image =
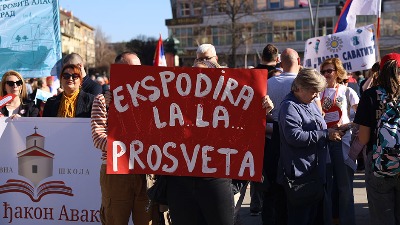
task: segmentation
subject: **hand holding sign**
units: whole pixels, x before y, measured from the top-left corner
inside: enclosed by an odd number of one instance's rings
[[[16,96],[15,94],[10,94],[6,95],[2,98],[0,98],[0,109],[4,107],[5,105],[6,107],[6,104],[12,101]]]
[[[262,100],[262,107],[266,109],[266,110],[267,115],[274,107],[273,103],[269,96],[267,95],[263,97]]]

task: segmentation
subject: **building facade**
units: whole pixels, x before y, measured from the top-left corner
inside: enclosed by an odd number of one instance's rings
[[[95,68],[95,37],[94,28],[80,20],[76,17],[74,17],[72,12],[60,8],[60,25],[61,35],[62,51],[62,55],[64,56],[73,52],[81,55],[86,62],[86,66],[89,68]]]
[[[229,57],[234,51],[236,67],[256,66],[260,61],[261,53],[266,44],[271,43],[275,45],[281,50],[285,48],[294,48],[301,56],[304,52],[306,40],[315,36],[320,36],[332,34],[344,1],[336,0],[320,0],[317,8],[317,0],[311,0],[311,11],[307,0],[171,0],[171,7],[173,18],[165,20],[171,37],[177,38],[184,53],[180,57],[183,66],[191,66],[195,58],[197,46],[203,43],[211,43],[216,47],[220,63],[229,61]],[[379,44],[381,55],[388,52],[400,50],[400,0],[383,0],[381,26],[381,38]],[[376,16],[357,16],[357,26],[369,25],[376,22]]]

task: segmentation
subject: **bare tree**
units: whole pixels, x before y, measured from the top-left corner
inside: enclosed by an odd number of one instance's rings
[[[131,51],[136,52],[141,60],[142,65],[153,65],[154,56],[156,48],[157,43],[157,39],[153,37],[148,37],[144,35],[139,35],[134,39],[130,40],[126,45],[126,48],[130,50]]]
[[[219,15],[223,14],[227,15],[227,21],[217,28],[224,30],[226,34],[230,34],[231,38],[230,45],[230,53],[228,57],[229,67],[236,67],[236,56],[237,50],[242,44],[246,44],[251,38],[251,24],[240,22],[244,17],[249,16],[253,14],[253,0],[208,0],[206,4],[212,7],[214,11],[213,15]]]
[[[232,67],[236,67],[236,52],[239,47],[246,42],[249,37],[249,31],[251,28],[246,24],[239,22],[242,18],[252,13],[253,7],[252,2],[254,1],[248,0],[226,0],[226,4],[227,6],[225,11],[228,16],[230,20],[230,27],[228,27],[228,30],[232,35],[231,55],[230,56],[229,63],[232,64]]]
[[[127,46],[126,48],[127,42],[119,42],[111,44],[113,45],[113,48],[117,55],[118,54],[119,54],[123,52],[128,51],[128,50]]]
[[[116,52],[114,50],[109,44],[109,37],[102,31],[101,27],[96,28],[95,39],[95,47],[96,63],[96,67],[97,71],[101,72],[105,72],[109,74],[110,66],[113,63],[116,56]]]

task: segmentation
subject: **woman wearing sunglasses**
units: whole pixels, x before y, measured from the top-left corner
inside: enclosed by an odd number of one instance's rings
[[[354,92],[347,92],[347,86],[341,84],[347,77],[347,73],[342,64],[340,58],[328,58],[320,66],[322,75],[326,78],[327,86],[320,94],[321,103],[324,114],[324,118],[328,128],[334,128],[340,130],[346,134],[337,142],[329,142],[329,151],[331,162],[327,167],[328,177],[330,177],[327,182],[327,186],[328,194],[332,194],[331,202],[334,224],[355,224],[355,218],[353,188],[354,169],[356,169],[356,165],[353,160],[349,158],[348,154],[350,149],[350,144],[351,136],[350,129],[352,124],[349,118],[349,110],[351,106],[356,112],[359,98]]]
[[[85,118],[90,118],[91,114],[92,104],[95,96],[81,90],[82,82],[82,78],[81,69],[77,66],[72,64],[68,64],[63,67],[60,75],[60,79],[61,85],[64,91],[56,96],[48,99],[44,107],[43,117],[63,117],[72,118],[76,117]]]
[[[4,107],[0,109],[0,117],[4,116],[12,118],[25,117],[37,117],[39,109],[34,106],[34,102],[29,100],[27,95],[26,86],[22,75],[15,71],[10,70],[4,74],[1,81],[0,92],[0,98],[2,98],[6,95],[11,94],[17,95],[11,102],[7,103]]]

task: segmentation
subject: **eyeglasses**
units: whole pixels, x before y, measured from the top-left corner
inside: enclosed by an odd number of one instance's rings
[[[323,74],[327,73],[330,74],[334,71],[337,71],[333,69],[328,69],[326,70],[321,70],[320,73]]]
[[[11,87],[14,87],[15,83],[17,86],[21,86],[23,83],[23,81],[22,80],[18,80],[18,81],[13,82],[15,81],[6,81],[6,84]]]
[[[217,56],[212,56],[210,57],[204,57],[196,58],[196,61],[208,61]]]
[[[81,76],[79,74],[75,74],[63,73],[62,76],[65,80],[69,80],[72,76],[73,80],[79,79],[78,78]]]

